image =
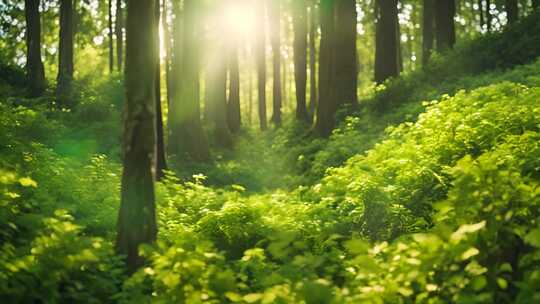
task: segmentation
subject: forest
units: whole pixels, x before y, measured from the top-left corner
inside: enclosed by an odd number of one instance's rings
[[[293,303],[316,304],[361,303],[540,303],[540,0],[0,0],[0,303]]]

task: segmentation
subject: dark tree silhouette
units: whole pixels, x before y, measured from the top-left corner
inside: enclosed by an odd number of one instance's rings
[[[308,122],[310,121],[306,103],[307,67],[307,8],[305,0],[298,0],[292,2],[293,8],[293,20],[294,40],[293,47],[295,84],[296,86],[296,118],[301,121]]]
[[[25,0],[26,35],[26,71],[30,97],[37,97],[43,94],[46,84],[43,62],[41,58],[41,28],[39,8],[40,2],[39,0]]]
[[[280,24],[281,12],[280,1],[274,0],[270,0],[268,6],[270,29],[270,37],[272,50],[273,82],[273,106],[272,121],[274,124],[279,126],[281,124],[282,116],[281,112],[282,104],[281,74],[281,38],[280,31],[281,27]]]
[[[453,47],[456,41],[455,28],[454,16],[456,11],[455,2],[454,0],[436,0],[435,3],[435,25],[436,33],[437,49],[439,52]]]
[[[257,31],[255,46],[255,52],[257,69],[258,89],[258,109],[260,128],[263,131],[267,129],[266,99],[266,72],[265,49],[266,31],[264,22],[265,10],[265,1],[258,1],[257,6],[257,16],[259,21]]]
[[[73,62],[74,34],[74,30],[73,17],[74,13],[73,8],[73,0],[60,0],[60,27],[59,50],[59,63],[57,79],[57,87],[56,94],[58,107],[67,107],[72,106],[72,85],[74,66]]]
[[[423,0],[422,33],[422,46],[423,54],[422,61],[424,68],[428,64],[433,50],[434,40],[434,4],[435,0]]]
[[[377,22],[376,27],[376,43],[375,66],[375,81],[380,84],[389,78],[398,76],[400,71],[398,37],[398,27],[396,26],[398,19],[397,0],[378,0],[376,3]]]
[[[155,64],[157,55],[153,46],[155,39],[155,1],[128,0],[127,3],[126,46],[125,92],[123,151],[123,167],[121,191],[121,204],[119,212],[116,244],[117,250],[120,254],[125,255],[129,272],[133,272],[142,265],[143,259],[139,254],[138,249],[141,244],[154,242],[157,234],[157,229],[155,209],[154,178],[152,171],[152,161],[155,151]]]

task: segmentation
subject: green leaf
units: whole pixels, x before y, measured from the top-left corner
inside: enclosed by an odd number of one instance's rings
[[[262,295],[258,293],[250,293],[252,294],[248,294],[243,297],[244,301],[246,301],[248,303],[253,303],[259,301],[262,297]]]
[[[532,230],[524,237],[524,241],[528,244],[538,248],[540,248],[540,228],[537,228]]]

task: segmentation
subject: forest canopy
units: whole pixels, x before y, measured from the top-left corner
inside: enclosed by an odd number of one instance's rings
[[[540,303],[540,0],[0,0],[0,302],[5,303]]]

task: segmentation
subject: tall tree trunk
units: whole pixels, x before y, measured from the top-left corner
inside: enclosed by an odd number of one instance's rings
[[[248,124],[250,125],[252,124],[253,108],[253,82],[252,77],[253,77],[251,68],[248,72],[248,116],[247,114],[248,120]]]
[[[317,58],[316,49],[316,34],[318,29],[317,22],[316,5],[312,4],[309,11],[309,52],[310,60],[309,58],[310,80],[310,92],[309,115],[310,121],[313,120],[318,102],[317,85],[316,74],[317,76],[316,63]]]
[[[422,48],[423,52],[422,63],[425,68],[428,64],[433,50],[434,40],[434,0],[423,0],[423,8],[422,31]]]
[[[491,32],[492,24],[492,17],[493,17],[491,13],[491,2],[490,0],[486,0],[486,14],[485,12],[487,27],[487,31],[490,32]]]
[[[167,0],[162,0],[162,17],[161,22],[163,30],[163,34],[165,53],[164,63],[165,65],[165,72],[167,99],[167,104],[170,108],[172,97],[172,88],[171,65],[171,37],[170,32],[169,25],[167,21],[168,19]]]
[[[378,84],[382,83],[387,79],[391,77],[395,77],[399,75],[399,58],[398,53],[399,49],[398,42],[398,36],[396,23],[398,17],[397,0],[377,0],[376,5],[377,18],[376,31],[376,43],[375,66],[375,80]]]
[[[113,35],[113,30],[112,9],[112,0],[108,0],[108,36],[109,56],[109,73],[112,74],[114,67],[114,56]]]
[[[456,40],[455,31],[455,24],[454,20],[455,12],[455,0],[437,0],[435,6],[435,24],[436,32],[437,50],[441,52],[454,46]]]
[[[518,20],[519,16],[518,0],[506,0],[505,3],[505,9],[507,16],[508,24],[512,24],[514,23]]]
[[[270,36],[272,49],[273,75],[273,107],[272,122],[278,126],[281,124],[282,116],[281,118],[282,98],[281,75],[281,37],[280,32],[281,28],[280,23],[281,14],[280,1],[270,0],[268,5],[270,29]]]
[[[29,87],[29,93],[30,97],[37,97],[43,94],[46,86],[46,83],[43,63],[41,57],[41,28],[39,8],[40,2],[39,0],[25,0],[26,35],[26,45],[27,49],[26,56],[26,74]]]
[[[60,107],[68,107],[72,106],[72,91],[73,69],[74,25],[73,19],[74,15],[73,6],[73,0],[60,0],[60,27],[59,50],[59,64],[57,80],[57,91],[56,89],[57,105]]]
[[[260,127],[261,131],[265,131],[267,128],[266,99],[266,59],[265,55],[266,45],[265,41],[266,39],[266,29],[264,21],[265,11],[265,1],[258,1],[257,6],[257,15],[259,22],[257,29],[258,33],[256,36],[255,48],[257,69],[258,89],[258,110]]]
[[[338,0],[335,5],[335,29],[334,48],[336,49],[334,63],[334,69],[335,77],[333,86],[335,92],[333,96],[340,105],[344,104],[348,104],[354,107],[357,105],[357,51],[356,47],[357,23],[356,0]]]
[[[173,51],[173,56],[177,61],[181,59],[181,63],[177,63],[173,65],[173,81],[177,87],[173,91],[173,100],[171,104],[169,123],[170,127],[170,137],[169,144],[172,150],[181,160],[186,158],[200,162],[208,161],[210,158],[208,140],[202,126],[200,115],[199,88],[199,71],[198,18],[198,0],[184,0],[183,15],[183,26],[182,43],[177,43],[178,35],[175,33],[175,43]]]
[[[124,35],[123,31],[124,25],[124,21],[122,5],[122,0],[116,0],[116,19],[115,26],[117,53],[116,52],[117,60],[117,70],[122,72],[123,61],[123,57]]]
[[[121,191],[121,204],[118,217],[116,246],[119,253],[126,256],[126,260],[129,272],[132,273],[143,264],[143,258],[138,254],[138,249],[141,244],[154,242],[157,234],[157,229],[155,209],[154,178],[152,172],[152,162],[155,151],[156,132],[155,127],[155,63],[156,59],[155,48],[149,47],[155,40],[155,26],[154,1],[127,0],[127,23],[126,30],[127,36],[125,82],[124,134],[123,143],[123,169]]]
[[[307,72],[307,9],[305,0],[293,1],[293,18],[294,40],[293,46],[294,56],[294,70],[296,89],[296,118],[301,121],[309,122],[309,117],[306,104],[306,94]]]
[[[164,131],[161,98],[161,73],[160,50],[159,27],[160,29],[160,5],[159,0],[155,0],[155,23],[154,28],[155,32],[154,34],[155,40],[154,42],[156,58],[155,69],[155,100],[156,122],[156,152],[155,169],[156,179],[159,180],[164,176],[164,170],[167,170],[166,159],[164,137]]]
[[[480,19],[480,27],[482,30],[485,24],[484,15],[483,0],[478,0],[479,15]]]
[[[240,75],[238,57],[238,47],[235,43],[231,48],[228,60],[229,66],[229,93],[227,105],[227,119],[229,130],[233,133],[237,133],[240,129],[241,123],[240,100]]]
[[[334,0],[321,0],[320,10],[321,28],[321,37],[319,63],[319,104],[317,109],[315,127],[315,131],[319,136],[328,137],[331,133],[335,124],[335,115],[337,108],[337,103],[333,95],[334,71],[333,66],[334,54]]]
[[[232,137],[227,122],[227,93],[226,95],[227,87],[227,68],[226,60],[217,54],[210,60],[211,62],[208,71],[210,74],[208,78],[209,82],[206,88],[209,92],[208,97],[208,102],[212,109],[211,111],[215,140],[218,145],[225,148],[232,148],[233,144]],[[217,48],[216,52],[221,48]]]

